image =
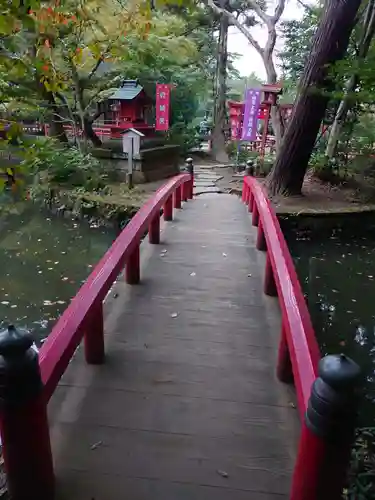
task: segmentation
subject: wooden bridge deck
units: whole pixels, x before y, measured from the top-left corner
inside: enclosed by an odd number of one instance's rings
[[[292,394],[274,376],[280,327],[280,320],[277,301],[262,294],[264,255],[255,249],[255,232],[246,209],[236,197],[229,195],[204,195],[186,204],[162,230],[161,244],[152,246],[145,242],[141,248],[142,284],[129,287],[119,278],[105,304],[106,364],[99,366],[86,366],[80,347],[50,402],[51,434],[58,488],[58,500],[262,500],[287,498],[299,427]]]

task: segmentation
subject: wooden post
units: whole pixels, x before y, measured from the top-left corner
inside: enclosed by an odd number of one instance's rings
[[[267,248],[265,236],[262,223],[260,219],[259,220],[258,227],[256,244],[256,248],[261,251],[265,251]]]
[[[296,463],[294,470],[290,500],[341,500],[343,489],[346,483],[346,475],[350,460],[351,449],[354,438],[358,400],[356,389],[361,374],[359,366],[349,358],[343,354],[326,356],[319,362],[319,375],[312,387],[311,394],[302,429]]]
[[[88,364],[102,364],[105,358],[104,331],[103,305],[101,300],[97,299],[89,315],[87,326],[85,326],[84,337],[84,341],[85,359]]]
[[[181,190],[181,185],[177,187],[174,194],[174,208],[179,209],[181,208],[181,199],[182,195]]]
[[[156,215],[151,221],[149,225],[149,243],[152,244],[159,244],[160,242],[160,215],[158,212]]]
[[[188,199],[192,199],[193,198],[194,184],[194,170],[193,159],[191,158],[187,158],[186,161],[187,169],[190,175],[190,179],[188,192],[187,193]]]
[[[140,248],[138,242],[129,257],[127,261],[125,269],[126,275],[126,284],[138,284],[140,280]]]
[[[269,253],[267,253],[266,262],[265,272],[264,285],[264,293],[269,296],[277,296],[277,289],[271,262],[269,255]]]
[[[258,208],[255,202],[253,202],[252,207],[252,225],[254,226],[258,226],[259,218],[259,213]]]
[[[289,350],[286,334],[286,327],[283,319],[282,324],[281,335],[278,352],[278,358],[277,367],[276,371],[278,379],[282,382],[287,383],[292,383],[294,379],[291,360]]]
[[[30,333],[16,330],[14,326],[9,326],[7,330],[0,333],[0,371],[1,427],[2,449],[7,480],[9,496],[14,500],[27,500],[33,498],[40,500],[50,500],[54,498],[55,482],[47,414],[39,365],[38,353],[33,347],[33,339]]]
[[[173,202],[172,195],[170,195],[164,204],[163,211],[164,219],[165,221],[169,221],[173,220]]]

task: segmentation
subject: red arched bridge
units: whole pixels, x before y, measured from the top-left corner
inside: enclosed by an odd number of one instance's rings
[[[0,338],[0,388],[3,453],[10,494],[14,500],[243,500],[248,499],[339,500],[344,486],[355,420],[355,386],[359,368],[346,356],[321,357],[294,265],[275,214],[261,185],[251,176],[244,177],[242,201],[233,195],[204,195],[192,200],[193,176],[192,172],[172,178],[143,206],[113,244],[62,315],[37,356],[30,336],[11,327]]]

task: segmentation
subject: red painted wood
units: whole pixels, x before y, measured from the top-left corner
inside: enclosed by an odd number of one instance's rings
[[[86,362],[90,364],[102,364],[105,358],[104,335],[103,305],[101,300],[98,300],[94,305],[90,314],[88,324],[84,328],[84,345]]]
[[[264,285],[264,293],[269,296],[274,296],[274,297],[278,295],[276,284],[274,276],[274,273],[269,255],[267,253],[265,270]]]
[[[263,229],[261,220],[259,220],[258,227],[256,244],[256,248],[261,251],[265,251],[267,249],[265,237]]]
[[[287,341],[286,332],[284,324],[283,323],[281,334],[278,353],[278,359],[276,371],[278,379],[285,383],[292,383],[294,380],[293,372],[289,350]]]
[[[172,194],[165,202],[164,204],[163,211],[164,220],[166,221],[170,221],[173,220],[173,203]]]
[[[188,194],[188,199],[193,199],[194,180],[194,175],[191,175],[190,178],[189,182],[187,183],[188,185],[188,189],[187,196]]]
[[[310,395],[311,386],[317,375],[317,366],[321,355],[306,304],[293,262],[275,213],[268,199],[262,186],[253,177],[245,176],[244,181],[252,192],[265,235],[267,247],[267,253],[277,287],[283,322],[292,364],[296,387],[299,411],[302,419],[306,409]]]
[[[134,245],[139,243],[149,225],[150,221],[160,213],[160,209],[176,188],[189,180],[189,174],[181,174],[171,179],[154,194],[140,209],[103,257],[60,318],[40,350],[40,365],[46,401],[48,401],[53,393],[71,358],[82,339],[86,322],[91,313],[93,305],[99,300],[103,300],[113,283],[124,267],[134,248]]]
[[[341,500],[343,487],[346,482],[346,477],[347,467],[350,460],[350,452],[351,448],[344,438],[341,447],[339,442],[331,443],[329,439],[322,439],[311,432],[303,422],[296,463],[293,475],[292,485],[290,497],[291,500]]]
[[[185,182],[182,186],[182,199],[185,203],[188,199],[188,195],[189,189],[188,182]]]
[[[8,490],[11,498],[15,500],[27,500],[33,498],[37,498],[41,500],[50,500],[54,498],[55,483],[46,406],[44,395],[42,394],[21,406],[3,406],[1,412],[1,424],[2,452],[7,476]]]
[[[246,183],[243,183],[242,190],[242,201],[245,202],[247,201],[247,196],[249,189]]]
[[[255,202],[253,200],[252,207],[252,222],[253,226],[258,226],[259,218],[259,212],[257,204],[253,203]]]
[[[149,228],[149,243],[152,244],[159,244],[160,242],[160,215],[159,213],[150,221]]]
[[[138,243],[129,256],[126,264],[125,271],[126,283],[131,285],[140,283],[140,248]]]
[[[174,194],[174,208],[179,209],[181,208],[181,199],[182,195],[181,190],[181,186],[179,186],[176,190]]]

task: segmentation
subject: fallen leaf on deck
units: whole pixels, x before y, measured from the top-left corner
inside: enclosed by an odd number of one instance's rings
[[[197,273],[194,272],[190,273],[190,276],[196,276],[196,274]]]
[[[224,478],[228,478],[229,476],[227,472],[222,470],[217,470],[217,473]]]
[[[178,313],[176,312],[174,313],[173,313],[169,316],[172,318],[177,318],[178,317]]]
[[[104,443],[101,441],[99,441],[95,443],[91,446],[91,450],[95,450],[96,449],[101,445]]]

